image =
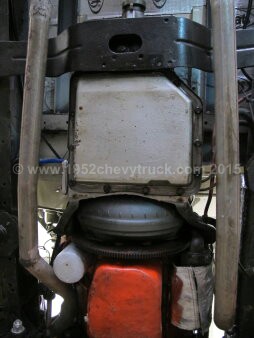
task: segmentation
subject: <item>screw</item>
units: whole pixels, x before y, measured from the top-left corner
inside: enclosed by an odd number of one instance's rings
[[[199,167],[195,167],[193,171],[194,176],[198,177],[199,176],[201,175],[201,168]]]
[[[107,194],[111,192],[111,186],[109,184],[105,184],[103,188],[105,194]]]
[[[195,111],[196,114],[198,114],[202,113],[202,108],[200,106],[196,106]]]
[[[179,195],[183,195],[185,191],[184,190],[183,188],[177,188],[176,190],[176,194]]]
[[[11,330],[12,333],[17,335],[22,333],[26,330],[25,329],[21,320],[20,319],[16,319],[13,324],[13,326]]]
[[[194,139],[194,144],[196,147],[200,147],[202,144],[201,140],[200,139],[196,139],[195,141]]]

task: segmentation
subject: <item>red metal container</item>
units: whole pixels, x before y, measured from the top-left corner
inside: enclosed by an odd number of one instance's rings
[[[97,266],[89,293],[88,304],[88,333],[90,338],[162,338],[161,310],[162,288],[162,272],[161,265],[157,263],[147,265],[113,264],[103,263]]]

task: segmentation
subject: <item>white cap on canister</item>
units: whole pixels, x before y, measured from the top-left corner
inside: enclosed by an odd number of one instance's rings
[[[79,251],[73,243],[71,243],[62,250],[57,256],[54,261],[53,265],[53,269],[57,277],[62,281],[66,283],[75,283],[79,281],[84,276],[85,270],[85,261],[81,251]]]

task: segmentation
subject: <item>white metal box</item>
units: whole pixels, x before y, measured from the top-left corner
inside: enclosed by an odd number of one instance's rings
[[[192,127],[193,123],[192,116],[192,101],[166,77],[159,74],[126,74],[100,75],[85,75],[76,79],[75,108],[75,118],[73,124],[73,152],[72,156],[73,178],[75,182],[113,183],[130,184],[148,184],[152,182],[160,182],[172,185],[185,186],[191,183],[192,175],[192,156],[193,144]]]

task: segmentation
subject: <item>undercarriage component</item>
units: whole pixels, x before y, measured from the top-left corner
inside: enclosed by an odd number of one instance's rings
[[[138,196],[120,195],[115,196],[108,196],[95,199],[84,200],[80,202],[79,209],[76,214],[81,228],[84,233],[90,233],[96,238],[106,239],[137,240],[141,241],[161,239],[172,239],[176,238],[184,223],[184,221],[178,214],[174,206],[167,203],[158,202],[150,199]]]
[[[84,254],[77,249],[73,243],[66,246],[56,257],[53,264],[53,269],[57,277],[62,281],[66,283],[71,284],[79,282],[84,275],[86,271],[87,266],[86,261]]]
[[[25,326],[24,328],[22,321],[18,319],[16,319],[13,324],[13,326],[11,330],[11,334],[12,333],[14,337],[19,337],[21,338],[25,336],[23,335],[25,330]]]
[[[180,4],[179,2],[175,0],[171,1],[163,0],[131,0],[123,1],[123,3],[128,2],[135,4],[136,3],[144,6],[145,1],[145,16],[159,15],[159,16],[171,14],[171,15],[176,14],[180,16],[187,13],[190,17],[190,13],[195,11],[197,8],[202,10],[205,9],[206,0],[181,0]],[[121,17],[122,15],[121,0],[120,2],[112,1],[105,2],[101,1],[94,3],[91,1],[80,1],[78,11],[79,17],[79,21],[82,22],[87,18],[89,20],[101,19],[106,18]]]
[[[123,17],[128,18],[133,18],[142,17],[144,16],[144,12],[146,8],[146,2],[143,0],[137,0],[133,1],[131,0],[128,0],[124,1],[122,6],[123,8]]]
[[[161,243],[157,244],[152,244],[146,243],[141,245],[139,244],[128,244],[118,243],[118,245],[113,243],[102,243],[89,240],[81,238],[80,234],[72,237],[74,242],[80,250],[96,255],[116,259],[123,259],[148,260],[156,258],[168,257],[173,256],[185,250],[189,245],[189,241],[182,238],[178,240],[165,241]]]
[[[164,17],[136,18],[127,20],[123,18],[99,20],[95,20],[78,24],[61,33],[58,37],[49,40],[47,75],[55,77],[68,72],[81,71],[85,72],[98,71],[109,71],[158,70],[184,66],[192,67],[205,70],[212,70],[212,61],[210,55],[211,46],[209,29],[185,18],[178,18],[171,16]],[[24,74],[24,70],[26,55],[26,42],[0,42],[0,76],[19,74]],[[131,38],[134,34],[141,42],[137,50],[129,50],[132,46]],[[113,49],[109,43],[118,36],[124,39],[122,44]],[[151,39],[151,25],[161,34],[154,34]]]
[[[102,263],[96,268],[89,294],[88,303],[88,328],[89,338],[120,338],[118,337],[127,338],[139,337],[162,338],[161,313],[162,291],[162,269],[160,263],[153,263],[145,265],[141,264],[136,265],[126,264],[116,264]]]
[[[176,267],[172,282],[172,304],[171,323],[177,328],[188,331],[201,330],[202,334],[204,334],[208,332],[211,323],[212,315],[212,304],[214,283],[212,269],[212,265],[204,267],[203,266],[197,267]]]
[[[1,227],[1,233],[4,234],[0,241],[0,268],[1,266],[0,275],[0,337],[4,336],[8,331],[12,321],[14,319],[13,316],[14,311],[19,311],[20,305],[18,290],[17,269],[17,259],[16,254],[18,247],[17,218],[4,211],[0,211]]]
[[[254,302],[254,292],[253,288],[254,278],[254,252],[253,248],[254,234],[253,230],[254,210],[253,206],[254,204],[254,156],[252,156],[247,165],[245,174],[247,187],[246,194],[246,203],[244,212],[242,234],[242,243],[245,244],[241,247],[240,264],[239,284],[238,289],[238,298],[237,307],[238,309],[236,321],[237,329],[237,335],[232,337],[246,338],[250,338],[253,336],[254,328],[254,323],[253,318],[254,314],[254,310],[253,306]]]
[[[47,70],[47,76],[56,77],[68,72],[80,71],[85,72],[96,72],[145,70],[166,70],[170,68],[181,67],[194,68],[209,72],[213,71],[211,36],[210,30],[204,26],[183,17],[177,18],[173,16],[164,16],[160,17],[149,17],[129,19],[120,18],[87,21],[76,25],[63,32],[57,37],[49,40],[49,48]],[[0,76],[6,76],[24,74],[27,43],[23,41],[0,42]],[[252,30],[245,32],[239,30],[238,35],[238,68],[254,66],[253,55],[253,34]],[[134,33],[142,42],[138,49],[129,54],[130,38]],[[123,44],[118,46],[116,50],[110,48],[109,42],[118,36],[123,38]]]
[[[194,229],[192,231],[192,239],[189,248],[181,254],[180,259],[180,266],[189,266],[193,267],[202,266],[207,266],[211,264],[213,259],[213,251],[211,245],[209,245],[205,242],[204,238],[199,232]]]
[[[214,226],[207,223],[200,217],[197,213],[193,212],[191,205],[188,203],[185,204],[177,205],[177,210],[178,212],[189,225],[200,232],[205,239],[207,243],[214,243],[216,239],[216,230]]]
[[[138,193],[151,196],[168,196],[189,195],[196,192],[199,188],[201,175],[202,125],[202,103],[198,100],[193,99],[189,92],[185,92],[180,83],[174,84],[175,77],[158,73],[137,73],[133,74],[111,74],[77,75],[73,78],[72,87],[71,109],[69,146],[70,150],[70,181],[72,190],[89,196],[95,193],[103,195],[113,192],[128,193]],[[180,151],[175,151],[178,146]]]
[[[237,95],[237,77],[236,44],[234,14],[234,1],[215,0],[211,2],[213,24],[214,40],[215,84],[215,90],[216,94],[215,103],[216,118],[215,123],[216,145],[217,184],[216,189],[216,257],[215,310],[214,316],[216,325],[223,330],[228,330],[233,327],[235,318],[238,272],[238,267],[240,244],[240,187],[239,154],[239,125]]]
[[[247,11],[238,7],[244,30],[236,32],[238,61],[232,53],[234,48],[233,1],[211,0],[127,0],[123,3],[111,0],[0,0],[0,143],[1,157],[7,162],[0,169],[0,281],[0,337],[18,336],[28,338],[160,338],[207,337],[210,323],[213,282],[211,263],[217,222],[207,214],[216,187],[218,200],[216,319],[221,327],[228,328],[234,324],[234,313],[238,314],[235,329],[227,330],[227,337],[248,338],[253,311],[251,282],[254,273],[251,248],[253,215],[251,211],[252,191],[250,183],[242,252],[238,310],[235,306],[236,291],[239,212],[237,194],[238,148],[238,122],[246,132],[241,145],[246,148],[243,159],[249,158],[253,148],[254,77],[250,69],[241,71],[238,89],[241,108],[240,121],[237,117],[235,76],[237,67],[254,66],[254,45],[252,5],[250,0]],[[216,74],[216,128],[218,180],[213,172],[216,148],[203,127],[208,123],[212,135],[214,105],[212,73],[214,69]],[[192,211],[192,207],[201,206],[204,196],[194,197],[200,191],[209,194],[203,218]],[[55,317],[53,299],[56,293],[65,298],[60,315]],[[15,194],[18,176],[19,241],[17,231]],[[210,174],[203,165],[201,152],[206,146],[207,164],[213,164]],[[44,232],[46,239],[38,239],[38,208],[48,208],[40,213],[39,230]],[[29,37],[27,42],[27,7],[31,4]],[[210,2],[213,10],[214,25],[210,23]],[[43,203],[37,203],[37,190],[41,192]],[[21,114],[22,120],[20,151],[19,144]],[[47,256],[46,261],[40,255],[38,249]],[[19,110],[24,95],[23,112]],[[18,250],[23,268],[18,262]],[[38,188],[37,172],[41,178]],[[55,217],[58,209],[62,217]]]
[[[27,270],[39,280],[52,290],[63,296],[66,302],[60,317],[54,323],[51,328],[51,332],[55,334],[62,331],[72,323],[74,319],[75,307],[75,294],[70,287],[59,281],[55,275],[51,266],[45,262],[43,258],[39,255],[38,246],[37,203],[37,174],[29,172],[29,168],[38,166],[41,127],[40,129],[42,108],[43,94],[48,38],[48,27],[49,23],[51,6],[50,1],[46,0],[34,0],[31,4],[28,49],[27,56],[22,118],[21,139],[20,144],[19,163],[23,170],[19,175],[18,188],[19,228],[19,245],[20,261]],[[68,302],[68,308],[65,306]]]

